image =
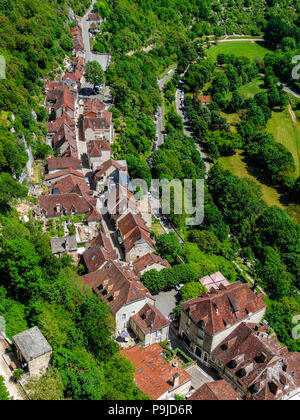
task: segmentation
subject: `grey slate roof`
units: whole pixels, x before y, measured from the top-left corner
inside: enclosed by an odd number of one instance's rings
[[[52,348],[38,328],[39,327],[34,327],[14,336],[13,339],[14,342],[20,351],[23,357],[27,363],[52,351]]]
[[[51,238],[51,245],[52,253],[54,254],[66,252],[68,247],[68,251],[72,252],[77,250],[77,244],[76,237],[75,235],[73,236],[69,236],[58,238]]]

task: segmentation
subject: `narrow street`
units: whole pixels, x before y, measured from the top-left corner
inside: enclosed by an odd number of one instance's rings
[[[85,54],[85,61],[86,63],[90,61],[97,61],[102,67],[104,71],[106,71],[111,61],[111,56],[108,54],[97,54],[91,51],[90,42],[90,35],[89,30],[90,26],[90,22],[88,19],[89,15],[93,9],[96,0],[93,0],[91,7],[89,9],[82,19],[83,39],[85,51],[84,56]]]
[[[163,107],[159,106],[155,123],[156,125],[156,139],[152,150],[156,150],[163,144],[164,140],[163,127],[164,129],[164,118]],[[175,71],[177,69],[173,68],[163,77],[164,78],[158,80],[158,85],[161,92],[162,92],[164,86],[169,80]]]
[[[184,90],[182,87],[182,83],[181,86],[176,92],[176,108],[178,115],[182,118],[184,126],[183,130],[185,135],[189,137],[193,138],[193,135],[188,122],[184,114],[184,108],[182,104],[183,102],[184,104]],[[206,155],[200,146],[196,141],[195,145],[205,165],[206,179],[210,169],[210,165],[208,159]]]

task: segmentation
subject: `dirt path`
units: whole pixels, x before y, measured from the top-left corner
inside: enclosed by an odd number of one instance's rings
[[[12,378],[12,373],[2,357],[5,352],[7,348],[7,344],[1,337],[0,339],[0,376],[4,377],[4,382],[7,389],[9,393],[11,398],[15,400],[24,400],[24,398],[19,387],[14,381],[13,376]]]
[[[296,115],[295,114],[290,104],[288,105],[288,109],[294,123],[298,122],[297,121]]]

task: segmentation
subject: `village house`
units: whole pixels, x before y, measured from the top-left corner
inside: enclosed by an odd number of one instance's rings
[[[258,324],[263,318],[266,310],[266,305],[263,301],[263,294],[257,295],[251,289],[249,284],[243,284],[240,282],[236,282],[226,287],[221,285],[219,290],[212,289],[210,293],[203,292],[201,297],[195,298],[183,303],[179,331],[180,335],[186,344],[194,354],[206,364],[208,364],[211,353],[221,342],[233,332],[240,323],[245,322]]]
[[[241,396],[234,389],[229,383],[224,380],[218,380],[208,383],[204,384],[194,392],[192,396],[187,400],[210,401],[241,400]]]
[[[53,89],[48,91],[46,95],[46,101],[45,103],[51,120],[59,119],[65,111],[73,120],[75,117],[75,112],[77,104],[76,103],[76,96],[73,90],[69,89],[68,85],[64,84],[62,88]]]
[[[91,22],[100,22],[102,18],[101,17],[99,14],[94,13],[90,13],[88,17],[88,20]]]
[[[78,151],[75,134],[74,128],[69,127],[66,123],[63,123],[60,127],[56,134],[53,136],[51,145],[54,152],[57,153],[59,152],[62,156],[69,149],[67,148],[72,148],[73,150],[72,154],[73,154],[78,157]]]
[[[62,194],[77,193],[77,194],[85,197],[86,199],[86,196],[91,196],[88,198],[92,198],[93,193],[88,186],[85,180],[86,179],[84,179],[71,174],[57,181],[53,186],[52,190],[52,194]]]
[[[16,349],[18,359],[19,359],[23,367],[24,372],[29,374],[31,376],[39,376],[47,370],[49,366],[52,355],[52,349],[48,342],[37,327],[34,327],[30,329],[18,334],[13,337],[13,343]]]
[[[94,226],[100,223],[102,217],[100,213],[83,197],[75,193],[68,194],[54,195],[49,195],[39,196],[39,200],[41,211],[42,216],[46,218],[55,218],[64,216],[75,215],[86,215],[87,221],[89,225]]]
[[[118,181],[122,180],[122,173],[124,174],[125,182],[128,188],[130,181],[128,173],[126,161],[116,161],[109,159],[100,165],[96,170],[94,174],[94,178],[96,185],[96,190],[100,192],[107,191],[108,189],[108,180],[110,177],[113,181],[118,177]],[[114,183],[118,184],[119,182]]]
[[[73,55],[76,56],[79,54],[84,52],[84,45],[83,38],[82,29],[81,25],[77,24],[73,29],[72,27],[71,32],[73,39]]]
[[[90,247],[82,253],[83,262],[89,273],[96,271],[101,268],[104,263],[111,260],[117,261],[119,258],[118,254],[112,245],[110,239],[101,232],[100,232],[98,236],[93,240]]]
[[[93,140],[95,141],[90,141],[87,145],[87,152],[89,163],[90,168],[92,168],[97,165],[97,167],[101,166],[101,164],[111,159],[112,151],[112,150],[110,145],[111,144],[104,140]]]
[[[267,326],[260,326],[253,324],[241,323],[238,327],[217,346],[212,353],[210,364],[214,369],[218,371],[219,375],[228,381],[244,398],[252,400],[276,400],[299,399],[300,395],[300,353],[289,353],[287,348],[282,346],[274,335],[269,337]]]
[[[171,268],[171,266],[166,259],[163,259],[158,255],[151,253],[149,253],[144,256],[140,258],[133,263],[133,267],[136,274],[140,276],[147,272],[147,271],[152,270],[160,271],[166,268]]]
[[[221,285],[225,287],[229,286],[230,284],[226,279],[221,272],[217,272],[213,274],[212,275],[203,277],[199,281],[209,292],[213,289],[214,290],[219,290],[221,286]]]
[[[49,158],[47,163],[47,167],[48,173],[52,175],[53,174],[60,171],[72,169],[81,173],[82,169],[82,163],[80,159],[72,157],[68,158],[64,158],[60,157],[61,158]]]
[[[131,329],[134,333],[139,339],[144,347],[146,347],[152,344],[161,342],[169,339],[169,329],[170,321],[153,305],[147,303],[139,312],[131,317],[129,325]]]
[[[138,210],[136,201],[132,192],[125,186],[119,183],[118,182],[115,186],[114,181],[111,185],[108,181],[108,187],[109,189],[105,197],[106,198],[105,205],[107,206],[107,210],[114,225],[128,214],[130,213],[134,214],[138,214]],[[129,178],[124,172],[125,183],[130,182]]]
[[[78,250],[77,244],[76,237],[74,234],[73,236],[69,236],[56,238],[51,238],[50,240],[51,248],[53,255],[54,255],[59,258],[65,254],[67,254],[71,256],[72,257],[75,264],[78,262],[78,254],[77,250]]]
[[[59,170],[45,175],[44,182],[45,180],[45,185],[49,187],[53,186],[55,183],[64,178],[69,176],[70,175],[77,178],[82,181],[84,180],[84,176],[82,172],[75,170],[72,168],[67,168],[69,169]]]
[[[84,104],[84,108],[83,113],[84,118],[96,118],[101,117],[103,111],[105,111],[106,107],[104,103],[98,98],[94,98],[94,99],[87,100]]]
[[[96,271],[83,276],[82,277],[84,284],[90,286],[102,302],[106,302],[109,306],[111,311],[114,316],[116,323],[117,335],[128,329],[130,317],[137,313],[147,303],[153,303],[154,300],[149,291],[140,281],[139,279],[128,266],[115,261],[105,261],[101,268]]]
[[[125,253],[125,257],[127,262],[134,262],[147,254],[155,252],[155,247],[150,237],[150,232],[140,215],[136,214],[128,213],[125,217],[117,221],[117,229],[119,236],[119,242],[123,245]]]
[[[211,104],[211,97],[209,96],[201,96],[201,95],[197,98],[200,100],[201,104],[206,106]]]
[[[135,365],[135,382],[138,388],[152,400],[165,400],[174,399],[175,394],[185,397],[188,393],[191,387],[191,376],[180,366],[173,366],[168,363],[163,356],[163,348],[157,343],[144,348],[137,346],[121,351],[121,354],[130,360]]]
[[[47,142],[49,146],[53,146],[53,140],[54,136],[58,133],[62,125],[65,124],[72,130],[74,131],[75,129],[75,122],[68,114],[64,112],[61,117],[55,120],[46,123],[47,131],[48,131],[47,136]]]
[[[103,110],[100,117],[92,118],[84,117],[82,121],[82,126],[83,136],[86,142],[94,140],[101,140],[105,139],[111,143],[113,136],[113,132],[112,115],[109,111]]]

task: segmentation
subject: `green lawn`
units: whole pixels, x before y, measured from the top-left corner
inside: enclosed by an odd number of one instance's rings
[[[249,178],[253,180],[261,186],[264,201],[266,202],[268,206],[276,205],[282,208],[286,207],[280,203],[280,194],[273,188],[269,186],[258,181],[256,177],[252,175],[246,164],[242,155],[242,151],[235,154],[235,155],[227,157],[221,157],[219,160],[220,164],[226,169],[230,170],[233,174],[241,178]]]
[[[286,109],[282,112],[273,112],[272,117],[268,122],[267,126],[267,130],[275,137],[276,141],[284,145],[292,154],[294,158],[296,166],[297,176],[299,176],[300,160],[300,123],[297,119],[297,122],[293,122],[290,114],[288,109]]]
[[[238,90],[239,93],[244,100],[255,96],[255,95],[263,90],[264,80],[262,76],[258,76],[260,77],[254,79],[249,83],[243,86],[241,86]]]
[[[254,60],[255,59],[262,59],[269,50],[264,47],[264,43],[255,41],[251,42],[251,41],[235,41],[231,42],[226,42],[220,43],[211,47],[207,52],[208,57],[212,58],[215,61],[220,53],[227,54],[233,54],[237,56],[244,56]]]

